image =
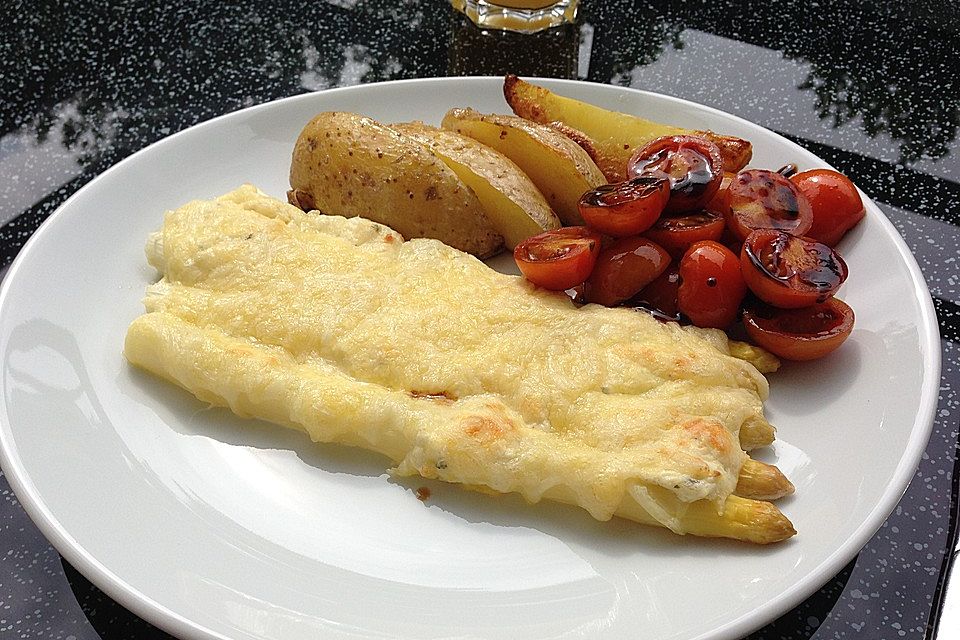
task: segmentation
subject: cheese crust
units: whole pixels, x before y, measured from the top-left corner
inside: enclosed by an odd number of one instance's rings
[[[123,351],[130,362],[180,385],[206,402],[307,432],[316,441],[344,443],[380,452],[393,461],[395,473],[436,478],[502,493],[517,492],[533,503],[545,498],[575,503],[602,521],[617,513],[682,532],[717,535],[688,526],[688,513],[723,513],[746,456],[738,442],[741,425],[762,422],[768,382],[751,363],[733,356],[723,333],[688,330],[635,311],[588,305],[579,309],[564,295],[537,289],[521,278],[497,273],[475,258],[431,239],[403,240],[395,231],[368,220],[306,213],[246,186],[216,199],[191,202],[167,214],[162,229],[148,240],[147,257],[163,278],[148,288],[144,314],[130,325]]]

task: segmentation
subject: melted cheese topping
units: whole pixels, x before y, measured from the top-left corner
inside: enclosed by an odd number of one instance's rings
[[[524,495],[530,502],[555,495],[577,503],[599,519],[608,519],[624,501],[634,500],[657,522],[682,533],[677,513],[694,500],[711,500],[719,511],[734,488],[744,458],[737,435],[744,422],[761,418],[768,383],[751,364],[729,355],[725,337],[658,322],[646,314],[591,305],[577,309],[566,296],[537,289],[521,278],[497,273],[473,257],[433,240],[404,240],[388,228],[368,221],[305,213],[247,186],[212,201],[195,201],[167,214],[163,229],[148,240],[148,259],[164,276],[147,290],[146,313],[130,327],[124,353],[132,362],[179,384],[207,402],[228,406],[237,413],[304,429],[317,441],[341,442],[379,451],[396,462],[396,471]]]

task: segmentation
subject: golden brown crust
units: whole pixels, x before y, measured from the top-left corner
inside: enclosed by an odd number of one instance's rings
[[[764,542],[780,539],[793,528],[773,506],[732,496],[746,457],[738,445],[737,432],[746,421],[761,416],[767,383],[754,368],[694,333],[630,311],[589,305],[577,309],[566,296],[546,293],[433,240],[401,241],[392,230],[364,219],[311,215],[245,187],[213,201],[196,201],[166,215],[161,243],[149,243],[150,259],[166,276],[148,289],[147,313],[130,326],[124,352],[131,362],[181,385],[205,401],[229,406],[234,412],[304,429],[315,440],[360,446],[384,454],[397,464],[395,471],[519,494],[532,503],[546,498],[577,504],[601,521],[617,515],[687,533]]]
[[[737,172],[744,168],[750,161],[752,157],[752,142],[733,136],[719,134],[706,130],[701,130],[693,133],[709,140],[718,146],[721,155],[723,170],[727,172]]]
[[[546,125],[573,141],[585,151],[596,164],[600,157],[594,143],[587,135],[580,131],[571,127],[560,121],[552,121]]]
[[[627,179],[627,163],[635,151],[656,138],[675,135],[693,135],[707,138],[719,146],[725,171],[737,172],[745,166],[753,155],[751,142],[735,137],[702,130],[698,131],[652,121],[634,115],[612,111],[564,97],[512,75],[505,78],[503,89],[507,103],[517,115],[543,124],[558,122],[573,129],[573,138],[588,151],[609,182],[618,182]]]

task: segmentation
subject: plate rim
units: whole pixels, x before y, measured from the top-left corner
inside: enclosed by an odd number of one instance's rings
[[[803,579],[748,612],[696,637],[700,639],[733,640],[754,631],[795,607],[833,577],[862,549],[896,507],[912,480],[931,434],[938,404],[942,362],[939,325],[929,289],[916,260],[899,231],[868,195],[864,193],[867,206],[890,238],[909,273],[922,323],[918,325],[920,354],[924,362],[918,408],[908,442],[881,498],[847,540],[829,554]],[[179,637],[198,637],[225,640],[229,638],[162,605],[128,583],[104,565],[73,538],[49,509],[21,461],[7,421],[6,395],[0,393],[0,466],[23,508],[44,536],[64,558],[94,584],[127,609],[160,629]],[[467,82],[478,84],[502,83],[501,76],[442,76],[394,80],[331,88],[289,96],[224,113],[197,123],[153,142],[116,163],[97,175],[70,196],[38,226],[9,267],[0,284],[0,316],[19,272],[51,226],[71,208],[73,202],[145,154],[227,119],[297,101],[321,100],[323,95],[370,90],[399,85]],[[590,87],[621,94],[637,94],[702,110],[714,117],[729,119],[751,127],[759,127],[793,149],[805,154],[817,155],[769,128],[712,106],[666,94],[628,87],[570,79],[524,77],[531,81],[557,87]],[[0,382],[6,377],[6,370],[0,367]]]

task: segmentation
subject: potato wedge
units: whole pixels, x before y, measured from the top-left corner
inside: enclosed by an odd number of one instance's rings
[[[704,137],[716,144],[720,150],[724,170],[730,172],[737,172],[744,168],[750,161],[752,157],[752,144],[748,141],[737,137],[718,134],[711,131],[695,131],[694,134]]]
[[[559,121],[552,121],[545,126],[557,131],[577,144],[583,149],[596,165],[598,154],[592,140],[582,132]]]
[[[604,175],[585,151],[576,143],[558,131],[522,118],[504,115],[485,115],[470,109],[451,109],[442,120],[443,128],[471,137],[509,157],[532,179],[565,225],[582,225],[583,221],[576,206],[583,193],[606,182]]]
[[[295,145],[290,169],[291,203],[346,217],[361,216],[389,226],[406,238],[425,237],[438,239],[451,246],[479,257],[491,256],[502,248],[503,238],[494,228],[477,197],[439,157],[421,144],[370,118],[353,113],[325,112],[317,115],[303,129]]]
[[[432,127],[419,122],[391,124],[391,128],[427,147],[444,161],[477,196],[494,228],[503,236],[506,247],[511,250],[522,241],[546,230],[559,228],[561,222],[544,197],[531,180],[513,161],[497,151],[471,138],[449,130]]]
[[[606,109],[556,94],[544,88],[524,81],[511,74],[504,80],[504,97],[516,115],[543,124],[559,122],[584,134],[593,142],[597,164],[610,182],[625,180],[627,162],[636,149],[659,137],[677,135],[697,135],[707,137],[720,147],[725,171],[737,171],[747,164],[752,153],[750,143],[742,139],[668,125],[635,116]]]

